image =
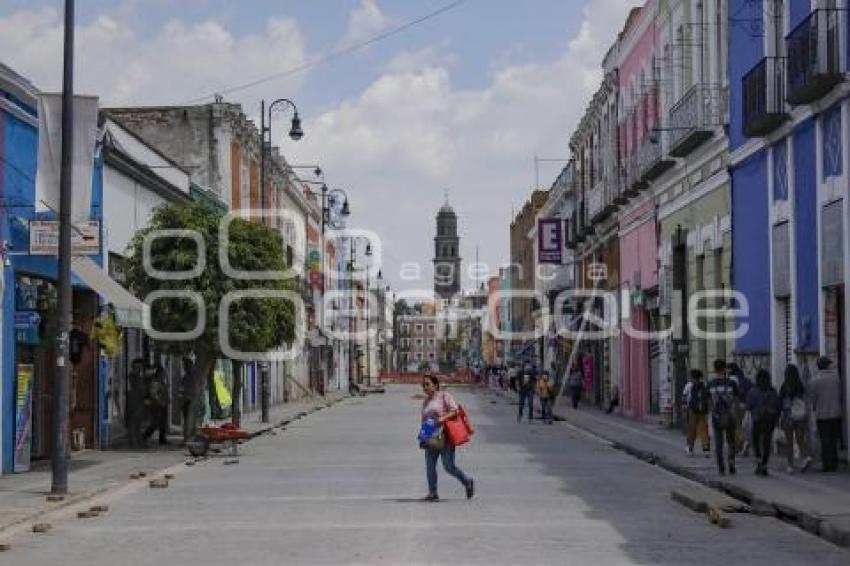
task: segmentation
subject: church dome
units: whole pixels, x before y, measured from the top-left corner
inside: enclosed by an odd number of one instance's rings
[[[440,209],[438,214],[441,216],[456,216],[456,214],[453,209],[449,204],[444,204]]]

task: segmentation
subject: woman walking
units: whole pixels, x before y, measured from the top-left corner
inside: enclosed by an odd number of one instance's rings
[[[768,462],[771,454],[773,435],[780,411],[779,399],[776,391],[772,386],[770,373],[761,368],[757,373],[755,386],[750,388],[746,396],[746,408],[750,412],[753,424],[752,441],[757,461],[756,475],[767,477],[768,473]]]
[[[465,488],[467,500],[474,496],[474,480],[466,475],[455,465],[455,447],[446,440],[443,428],[444,423],[458,416],[459,406],[452,396],[446,392],[440,390],[439,380],[434,375],[425,375],[422,386],[426,397],[422,404],[421,419],[422,423],[429,419],[434,419],[436,425],[430,441],[425,443],[424,447],[426,464],[426,473],[428,484],[428,493],[424,500],[434,502],[439,500],[437,488],[437,460],[442,458],[443,466],[446,472],[456,478]]]
[[[786,435],[786,446],[788,466],[787,473],[794,473],[794,451],[795,439],[801,459],[801,471],[805,472],[809,468],[811,461],[808,452],[808,435],[809,413],[805,387],[800,377],[798,368],[794,364],[790,364],[786,367],[784,380],[779,393],[781,412],[780,425]]]

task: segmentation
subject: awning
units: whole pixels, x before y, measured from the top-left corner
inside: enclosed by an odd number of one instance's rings
[[[144,328],[148,318],[147,305],[138,299],[127,290],[109,276],[107,272],[90,259],[83,256],[75,256],[72,261],[71,268],[74,274],[78,276],[84,283],[114,307],[118,324],[124,327]]]

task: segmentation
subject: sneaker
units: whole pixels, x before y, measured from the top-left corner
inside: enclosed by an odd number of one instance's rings
[[[735,475],[736,473],[736,467],[734,462],[730,462],[729,465],[729,471],[730,475]]]
[[[421,501],[426,502],[435,502],[439,501],[439,495],[435,493],[431,493],[433,494],[428,494],[428,495],[421,499]]]
[[[470,499],[474,497],[475,490],[474,489],[474,481],[473,479],[469,479],[469,480],[465,486],[466,490],[466,495],[467,499]]]
[[[693,454],[693,447],[687,446],[686,447],[686,454],[690,456],[694,455]]]
[[[807,457],[803,462],[801,466],[801,472],[803,473],[807,472],[810,467],[812,462],[812,458],[811,457]]]

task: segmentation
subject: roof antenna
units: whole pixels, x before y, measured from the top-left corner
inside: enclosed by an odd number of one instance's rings
[[[447,187],[444,191],[445,205],[448,206],[449,204],[449,190]]]

